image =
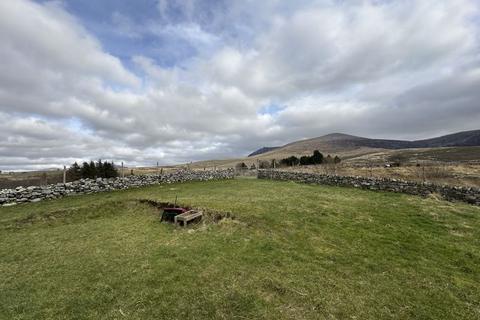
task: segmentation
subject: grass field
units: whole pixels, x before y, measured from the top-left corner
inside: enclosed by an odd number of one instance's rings
[[[353,167],[347,164],[334,165],[302,166],[281,168],[281,170],[322,174],[335,174],[341,176],[358,176],[378,178],[400,179],[408,181],[427,182],[442,185],[473,187],[480,188],[480,164],[444,164],[420,166],[411,165],[398,167],[370,166],[360,167]]]
[[[251,179],[236,179],[231,181],[200,182],[159,186],[76,197],[0,209],[0,319],[480,319],[480,207],[397,194]],[[187,230],[159,222],[158,211],[147,204],[141,203],[136,199],[173,200],[176,194],[183,204],[231,212],[235,218],[222,220],[218,223],[200,224]]]

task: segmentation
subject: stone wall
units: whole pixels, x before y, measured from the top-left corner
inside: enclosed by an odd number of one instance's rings
[[[426,183],[409,182],[395,179],[385,179],[345,176],[337,176],[307,173],[280,171],[282,170],[259,170],[257,177],[260,179],[267,179],[293,181],[326,185],[352,187],[364,189],[403,193],[422,196],[424,197],[430,194],[438,194],[444,199],[450,201],[459,201],[466,202],[471,204],[480,205],[480,189],[464,187],[442,186]]]
[[[94,180],[88,179],[84,179],[64,184],[62,183],[43,186],[18,187],[14,189],[6,189],[0,190],[0,205],[5,206],[11,206],[19,203],[32,202],[37,202],[46,199],[52,199],[59,198],[64,196],[86,194],[115,190],[127,189],[133,187],[138,187],[162,183],[171,183],[191,181],[204,181],[211,180],[230,179],[234,178],[235,173],[233,169],[228,170],[206,171],[193,171],[181,170],[171,173],[159,175],[149,175],[129,176],[124,178],[104,179],[99,178]]]

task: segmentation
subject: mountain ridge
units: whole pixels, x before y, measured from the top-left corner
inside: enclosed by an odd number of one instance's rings
[[[361,148],[384,149],[388,149],[392,150],[399,149],[426,148],[451,147],[457,147],[480,146],[480,130],[472,130],[468,131],[463,131],[432,138],[419,140],[411,140],[377,139],[361,137],[342,133],[333,133],[314,138],[300,140],[288,143],[280,147],[263,147],[251,153],[248,157],[256,156],[279,150],[294,153],[311,152],[312,148],[320,150],[322,152],[342,152]]]

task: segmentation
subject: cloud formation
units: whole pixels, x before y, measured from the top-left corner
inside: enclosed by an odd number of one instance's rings
[[[68,164],[75,160],[100,158],[126,162],[131,165],[152,165],[158,161],[163,164],[213,158],[242,156],[263,145],[276,145],[298,139],[336,132],[388,138],[421,138],[462,130],[477,129],[480,119],[479,5],[473,0],[432,1],[290,1],[158,1],[149,7],[140,4],[135,12],[126,10],[122,1],[103,2],[107,25],[92,29],[92,18],[68,0],[62,2],[0,1],[0,169],[26,169]]]

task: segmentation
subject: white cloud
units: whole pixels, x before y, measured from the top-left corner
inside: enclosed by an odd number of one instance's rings
[[[400,138],[431,135],[451,131],[476,128],[480,115],[477,89],[479,84],[478,25],[471,18],[478,8],[473,0],[446,1],[420,0],[378,2],[362,1],[340,3],[335,1],[265,2],[236,2],[215,12],[200,2],[157,2],[162,22],[146,21],[136,25],[128,16],[114,11],[112,18],[120,33],[135,40],[147,36],[186,42],[195,48],[195,55],[186,60],[180,57],[177,64],[167,67],[158,64],[162,54],[175,54],[175,44],[159,53],[159,57],[139,53],[130,58],[138,75],[125,67],[121,60],[105,51],[100,42],[57,2],[37,3],[25,0],[0,2],[0,131],[4,138],[0,144],[0,168],[23,167],[64,163],[76,159],[106,158],[137,164],[163,163],[242,155],[262,145],[275,145],[296,139],[340,131],[357,134]],[[263,114],[262,109],[273,102],[286,106],[275,114]]]

